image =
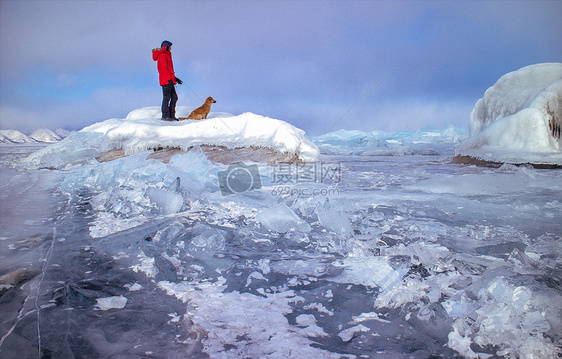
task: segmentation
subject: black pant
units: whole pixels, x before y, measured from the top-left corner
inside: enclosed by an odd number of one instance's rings
[[[163,99],[161,111],[162,111],[162,118],[175,118],[176,106],[177,100],[178,102],[178,97],[174,85],[162,85],[163,95]]]

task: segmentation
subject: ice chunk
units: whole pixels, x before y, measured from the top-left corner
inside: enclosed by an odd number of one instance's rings
[[[66,175],[61,185],[61,189],[67,193],[71,193],[85,186],[106,191],[110,188],[124,184],[124,181],[129,177],[131,181],[134,178],[141,179],[141,176],[128,176],[130,174],[146,165],[153,164],[153,161],[146,161],[147,154],[145,153],[118,159],[113,161],[97,164],[94,166],[87,166],[73,169],[73,171]],[[149,178],[158,182],[157,172],[153,171]],[[133,188],[138,186],[131,184]]]
[[[269,280],[260,273],[260,272],[255,271],[251,273],[250,273],[247,279],[246,283],[246,287],[250,286],[250,283],[251,285],[253,279],[260,281],[267,281]]]
[[[301,314],[295,318],[296,322],[299,327],[304,327],[301,329],[301,333],[308,337],[323,337],[329,335],[320,327],[317,324],[315,316],[311,314]]]
[[[203,255],[223,250],[225,245],[226,239],[223,231],[213,228],[208,227],[202,224],[197,224],[191,229],[191,234],[193,237],[187,248],[190,253],[194,255],[198,254]]]
[[[513,292],[513,296],[512,301],[513,299],[514,308],[519,309],[522,311],[526,309],[525,308],[529,303],[531,299],[532,295],[532,293],[530,289],[526,287],[522,286],[516,288]]]
[[[408,321],[411,325],[421,332],[427,333],[431,337],[442,342],[447,342],[448,336],[452,329],[452,320],[443,307],[437,303],[430,303],[432,304],[422,306],[417,312],[417,314],[412,316]]]
[[[384,323],[390,323],[392,322],[386,319],[382,318],[381,318],[379,314],[375,312],[365,312],[367,313],[362,313],[358,316],[356,316],[352,317],[352,324],[357,324],[366,321],[374,320],[377,321]]]
[[[471,136],[477,134],[497,120],[514,114],[527,107],[550,86],[557,81],[562,79],[562,64],[558,63],[544,63],[525,67],[502,76],[496,83],[485,92],[484,97],[479,100],[476,104],[471,115],[471,119],[469,128]],[[557,111],[556,103],[553,103],[552,110]]]
[[[139,259],[139,263],[131,266],[130,268],[133,272],[138,273],[140,272],[145,273],[146,277],[153,278],[159,273],[158,269],[155,265],[155,259],[153,258],[147,257],[145,253],[141,252],[138,256]]]
[[[535,311],[528,313],[524,316],[521,324],[528,332],[533,334],[540,333],[545,333],[551,329],[550,325],[543,315],[538,311]]]
[[[465,311],[464,315],[455,319],[453,325],[453,331],[449,335],[448,346],[469,357],[475,357],[470,348],[471,341],[481,347],[498,346],[497,355],[509,357],[557,357],[558,350],[551,335],[557,329],[560,322],[559,305],[559,296],[548,291],[534,291],[524,286],[514,286],[502,276],[494,275],[474,288],[479,288],[477,298],[470,298],[466,296],[452,298],[448,301],[456,301],[460,299],[465,302],[465,306],[477,307],[476,310]]]
[[[24,165],[34,168],[44,167],[49,168],[63,169],[74,166],[81,165],[91,162],[98,162],[94,159],[101,154],[101,144],[102,136],[97,133],[72,133],[65,139],[43,148],[31,154],[23,161]]]
[[[402,298],[399,292],[394,292],[401,288],[402,277],[406,274],[408,270],[405,266],[401,266],[395,269],[390,264],[387,257],[378,257],[348,257],[344,259],[339,263],[337,262],[333,265],[343,267],[343,270],[339,276],[335,278],[335,281],[341,283],[350,283],[359,284],[375,288],[378,287],[384,292],[376,299],[383,301],[379,303],[378,307],[389,307],[392,301],[397,307],[408,301],[403,302],[398,298]],[[407,292],[414,294],[417,288],[406,288]]]
[[[322,225],[323,226],[330,231],[334,232],[339,235],[344,236],[350,236],[353,232],[350,221],[345,213],[342,209],[337,208],[326,199],[324,203],[316,209],[316,212],[319,220]]]
[[[357,333],[363,332],[367,332],[371,329],[361,324],[358,325],[347,329],[346,329],[340,332],[338,335],[342,340],[342,341],[347,342],[351,340],[356,334]]]
[[[117,309],[121,309],[125,307],[127,303],[128,299],[126,297],[120,296],[111,296],[113,297],[98,298],[96,299],[97,303],[97,307],[101,310]]]
[[[73,166],[85,164],[93,160],[94,158],[99,156],[100,154],[99,150],[91,148],[86,148],[73,151],[62,152],[58,153],[52,153],[46,154],[40,158],[39,167],[46,168],[64,169]]]
[[[168,191],[156,188],[150,187],[146,189],[146,196],[153,202],[157,205],[160,210],[160,213],[164,215],[176,213],[180,211],[183,205],[183,198],[180,194],[176,192]]]
[[[487,90],[482,98],[478,100],[472,112],[469,126],[471,137],[461,144],[457,151],[457,155],[468,156],[496,162],[521,163],[562,164],[562,140],[560,130],[562,126],[562,63],[544,63],[525,67],[502,76],[494,85]]]
[[[303,309],[306,310],[311,310],[313,309],[319,312],[320,313],[328,314],[329,316],[333,316],[335,313],[326,308],[322,303],[314,302],[316,303],[310,303],[304,306]]]
[[[301,232],[310,232],[311,228],[309,224],[303,220],[290,208],[285,203],[281,203],[273,207],[265,210],[257,214],[255,218],[260,223],[267,229],[275,232],[284,233],[293,230]]]
[[[316,324],[316,320],[314,315],[310,314],[302,314],[298,316],[295,318],[297,325],[304,327]]]
[[[187,154],[179,154],[172,157],[169,164],[172,169],[177,169],[176,172],[180,178],[180,187],[189,191],[193,190],[199,193],[211,179],[210,175],[211,171],[211,164],[199,146],[192,149]]]
[[[464,336],[459,333],[459,329],[455,326],[453,331],[449,333],[448,338],[448,347],[455,350],[465,357],[473,359],[478,359],[479,355],[474,352],[471,347],[472,341],[470,337]]]
[[[133,283],[135,284],[126,284],[125,287],[127,287],[131,292],[136,291],[138,291],[144,288],[143,286],[138,283]]]

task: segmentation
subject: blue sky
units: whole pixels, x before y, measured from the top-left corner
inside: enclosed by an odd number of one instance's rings
[[[504,74],[535,63],[562,61],[562,1],[447,1],[311,1],[12,1],[0,0],[0,128],[28,132],[41,127],[77,129],[110,118],[123,118],[133,109],[161,104],[161,95],[155,63],[151,60],[151,50],[165,40],[173,42],[172,52],[176,73],[188,86],[178,86],[179,106],[198,107],[201,99],[212,95],[217,101],[212,110],[236,114],[251,112],[287,121],[313,135],[340,129],[377,130],[389,132],[418,129],[425,126],[467,126],[473,105],[495,81]]]

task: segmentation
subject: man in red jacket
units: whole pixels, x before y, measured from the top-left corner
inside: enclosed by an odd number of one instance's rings
[[[182,84],[183,82],[175,76],[171,54],[171,49],[172,43],[168,41],[162,41],[161,48],[153,49],[152,52],[153,60],[157,62],[157,67],[159,74],[159,82],[162,87],[163,92],[162,113],[162,119],[168,121],[179,121],[175,116],[175,110],[178,97],[175,88],[176,83]]]

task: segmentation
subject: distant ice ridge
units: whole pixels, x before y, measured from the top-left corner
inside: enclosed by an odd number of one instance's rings
[[[0,130],[0,143],[12,144],[15,143],[21,144],[22,143],[32,143],[36,142],[36,141],[24,134],[16,130]]]
[[[59,129],[54,131],[47,129],[40,129],[35,131],[28,136],[16,130],[0,130],[0,143],[6,144],[10,144],[41,143],[50,143],[60,141],[64,137],[68,136],[69,132],[65,130]]]
[[[62,140],[62,137],[54,131],[47,129],[40,129],[31,133],[29,137],[39,142],[44,142],[48,143],[55,142]]]
[[[469,126],[470,136],[457,150],[457,155],[468,156],[495,162],[515,163],[562,164],[562,140],[560,131],[562,126],[562,63],[543,63],[525,67],[502,76],[496,83],[485,92],[484,97],[478,100],[472,112]]]
[[[429,155],[433,155],[438,154],[440,147],[458,143],[466,139],[468,135],[468,129],[449,125],[445,129],[432,127],[427,127],[414,131],[401,131],[395,134],[391,134],[379,131],[367,132],[355,130],[351,131],[347,130],[340,130],[312,138],[322,152],[328,154],[351,155],[404,155],[408,154]]]
[[[130,154],[158,147],[180,147],[184,150],[197,145],[208,145],[223,146],[229,148],[252,147],[262,147],[269,148],[278,152],[296,155],[303,161],[317,161],[319,154],[317,146],[305,136],[305,132],[286,122],[247,112],[236,116],[227,114],[223,114],[200,121],[189,120],[176,122],[165,122],[160,119],[158,107],[147,107],[133,111],[124,119],[112,119],[84,128],[79,132],[86,133],[100,133],[104,135],[103,149],[122,148],[126,154]],[[178,112],[185,111],[185,108],[178,108]]]

